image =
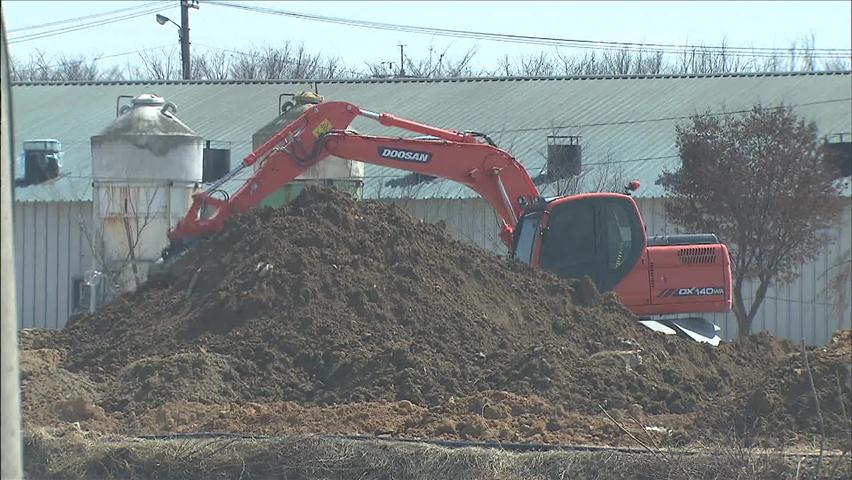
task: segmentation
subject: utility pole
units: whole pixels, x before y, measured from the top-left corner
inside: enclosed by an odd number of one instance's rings
[[[21,425],[17,334],[16,283],[13,240],[12,197],[11,148],[13,144],[12,135],[11,91],[8,60],[8,54],[4,19],[0,18],[0,86],[3,90],[0,94],[0,249],[2,282],[0,282],[0,355],[0,445],[0,479],[16,479],[23,478]]]
[[[184,80],[191,79],[190,44],[189,13],[190,8],[199,9],[198,0],[180,0],[181,6],[180,41],[181,46],[182,76]]]
[[[401,44],[399,44],[400,50],[400,71],[399,75],[400,77],[404,77],[405,76],[404,63],[404,49],[405,45]]]

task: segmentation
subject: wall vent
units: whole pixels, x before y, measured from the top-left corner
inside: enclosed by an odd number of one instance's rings
[[[216,141],[206,140],[203,151],[202,183],[208,183],[218,180],[230,172],[231,167],[230,162],[231,146],[230,142]]]
[[[62,150],[61,141],[54,139],[39,139],[37,140],[29,140],[23,142],[23,162],[24,176],[16,182],[19,186],[36,185],[58,177],[61,166]]]
[[[582,169],[582,148],[580,144],[581,136],[547,136],[547,154],[546,173],[550,181],[561,179],[570,178],[579,175]]]
[[[825,143],[826,153],[826,159],[836,178],[845,177],[852,175],[852,142],[849,134],[836,134],[837,141],[828,141]]]

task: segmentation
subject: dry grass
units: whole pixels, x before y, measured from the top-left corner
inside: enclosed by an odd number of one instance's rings
[[[473,448],[450,449],[427,444],[335,439],[307,436],[254,439],[239,438],[146,440],[119,436],[104,436],[76,431],[63,433],[41,430],[26,434],[26,468],[30,479],[206,479],[349,479],[372,480],[397,479],[570,479],[812,479],[814,459],[776,454],[768,455],[730,448],[704,454],[666,453],[665,458],[655,455],[605,451],[562,451],[515,453],[493,449]],[[824,459],[823,472],[832,476],[823,478],[848,478],[852,470],[848,456]]]

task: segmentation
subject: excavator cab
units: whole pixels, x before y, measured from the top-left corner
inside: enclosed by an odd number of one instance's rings
[[[630,196],[612,193],[578,195],[560,198],[547,203],[544,208],[528,211],[520,220],[516,229],[514,257],[528,264],[546,269],[566,278],[581,278],[589,275],[600,291],[611,291],[629,275],[642,256],[645,246],[644,228],[637,207]]]
[[[633,198],[627,194],[609,193],[593,193],[563,197],[536,205],[525,210],[514,231],[513,257],[518,260],[553,272],[561,277],[574,278],[590,277],[600,292],[615,291],[626,307],[639,316],[642,324],[655,330],[670,334],[679,334],[695,340],[715,345],[719,343],[718,326],[701,317],[684,317],[679,315],[703,312],[708,313],[729,311],[731,302],[730,284],[731,275],[727,249],[713,234],[681,235],[647,238],[641,215]]]

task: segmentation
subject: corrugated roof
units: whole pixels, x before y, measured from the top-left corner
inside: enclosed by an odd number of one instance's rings
[[[678,161],[674,147],[674,126],[696,112],[729,112],[749,109],[754,105],[792,105],[797,113],[815,121],[823,134],[852,132],[852,72],[829,73],[751,74],[664,76],[445,79],[439,80],[401,79],[391,80],[317,81],[319,93],[329,100],[345,100],[372,111],[383,111],[444,128],[484,132],[519,159],[534,177],[543,169],[547,135],[582,135],[584,169],[594,172],[605,168],[618,169],[623,178],[638,178],[643,184],[638,196],[661,196],[664,190],[654,183],[663,169],[676,167]],[[178,105],[177,116],[206,139],[231,141],[233,165],[250,151],[252,134],[276,116],[279,94],[313,89],[311,81],[170,81],[150,82],[22,83],[13,86],[16,151],[25,139],[50,137],[61,140],[64,148],[63,177],[48,184],[16,188],[17,201],[62,201],[91,199],[90,139],[114,118],[117,96],[156,93]],[[467,197],[475,194],[458,184],[438,180],[413,187],[387,187],[387,180],[407,172],[367,165],[365,188],[366,197]],[[357,119],[352,127],[365,134],[400,135],[402,131],[383,127],[367,119]]]

